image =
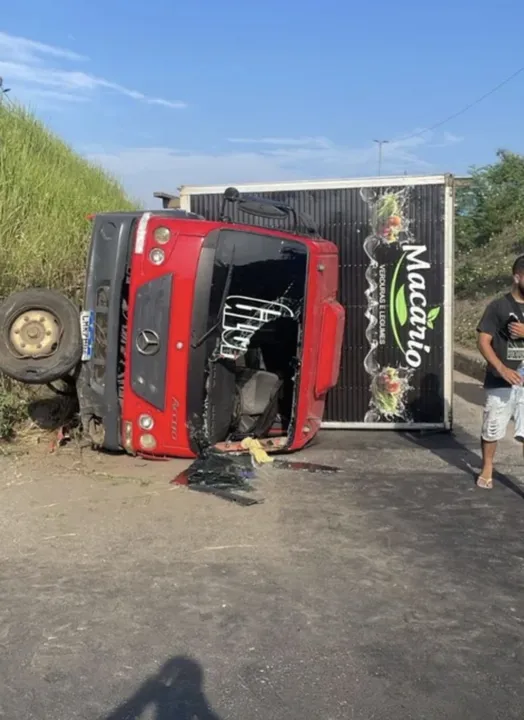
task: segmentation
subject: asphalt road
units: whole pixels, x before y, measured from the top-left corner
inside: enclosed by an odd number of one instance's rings
[[[523,719],[524,597],[524,499],[521,452],[510,441],[502,447],[499,482],[491,493],[474,488],[480,394],[476,384],[457,376],[456,435],[403,436],[389,433],[326,433],[302,459],[340,465],[345,473],[331,476],[264,470],[258,483],[265,504],[244,508],[168,485],[181,464],[150,463],[70,451],[48,457],[42,450],[1,458],[0,503],[0,717],[9,720],[124,720],[134,718],[165,720],[464,720]]]

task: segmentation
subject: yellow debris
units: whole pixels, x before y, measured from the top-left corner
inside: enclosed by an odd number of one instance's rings
[[[273,458],[269,456],[262,446],[259,440],[252,438],[248,437],[241,441],[242,448],[249,451],[255,462],[260,464],[273,462]]]

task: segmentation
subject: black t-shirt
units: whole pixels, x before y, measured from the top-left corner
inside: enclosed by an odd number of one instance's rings
[[[516,370],[524,360],[524,339],[512,340],[509,335],[508,325],[517,318],[517,322],[524,322],[524,303],[513,302],[509,294],[492,301],[487,307],[477,327],[478,332],[486,333],[492,336],[492,346],[498,358],[509,368]],[[489,388],[508,387],[509,385],[497,372],[492,366],[488,364],[486,372],[484,387]]]

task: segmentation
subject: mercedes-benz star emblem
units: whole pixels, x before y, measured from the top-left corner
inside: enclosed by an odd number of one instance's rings
[[[158,334],[152,330],[146,329],[139,332],[136,339],[136,348],[141,355],[148,356],[152,356],[158,352],[160,345],[160,339]]]

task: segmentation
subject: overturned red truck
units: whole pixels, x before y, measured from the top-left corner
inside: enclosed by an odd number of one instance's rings
[[[231,187],[224,193],[220,221],[208,221],[194,213],[167,207],[155,211],[102,213],[93,217],[83,310],[79,311],[68,299],[48,289],[33,289],[13,294],[0,307],[0,370],[12,378],[30,384],[51,384],[66,377],[75,387],[82,428],[96,446],[109,450],[155,456],[193,457],[209,445],[225,451],[240,450],[244,437],[257,437],[267,451],[292,451],[304,447],[319,431],[327,392],[337,384],[345,319],[344,309],[337,301],[338,277],[338,252],[335,245],[321,238],[309,218],[279,201],[241,195]],[[240,225],[229,220],[228,210],[232,205],[241,206],[242,212],[263,220],[256,225]],[[263,226],[265,220],[286,222],[285,231]]]

